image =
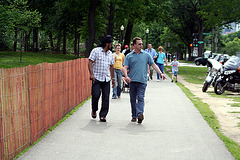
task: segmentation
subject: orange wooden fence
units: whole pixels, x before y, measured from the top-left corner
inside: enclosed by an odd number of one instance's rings
[[[88,64],[88,58],[77,59],[77,60],[54,63],[45,63],[37,65],[31,65],[27,67],[10,69],[1,69],[0,72],[0,148],[0,159],[3,160],[13,159],[16,155],[41,137],[49,128],[53,126],[75,107],[91,95],[91,83],[89,79]]]

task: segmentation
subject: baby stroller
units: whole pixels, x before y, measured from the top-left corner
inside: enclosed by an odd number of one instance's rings
[[[122,78],[122,84],[123,82],[122,87],[122,92],[125,93],[129,93],[130,88],[129,85],[125,80],[124,74]],[[129,73],[129,71],[126,72]]]
[[[125,93],[129,93],[130,87],[129,89],[129,85],[125,80],[123,76],[122,78],[122,83],[123,81],[122,88],[122,92]]]

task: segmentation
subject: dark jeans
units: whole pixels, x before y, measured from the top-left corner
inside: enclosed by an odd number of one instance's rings
[[[130,84],[130,101],[131,105],[132,115],[133,118],[137,118],[140,114],[144,112],[144,102],[145,92],[147,84],[144,83],[132,82]]]
[[[101,109],[99,113],[99,116],[102,117],[106,117],[109,110],[109,102],[110,86],[110,81],[108,82],[101,82],[97,80],[96,79],[93,83],[92,81],[92,109],[93,111],[97,111],[98,109],[98,102],[101,95],[101,91],[102,93],[102,104]]]
[[[114,74],[115,72],[114,76],[115,74],[115,87],[113,89],[113,97],[116,98],[121,96],[121,90],[122,86],[121,88],[122,84],[122,73],[120,69],[114,69]]]
[[[164,64],[156,63],[159,68],[160,69],[163,74],[164,72]],[[159,74],[157,72],[157,79],[161,78]]]

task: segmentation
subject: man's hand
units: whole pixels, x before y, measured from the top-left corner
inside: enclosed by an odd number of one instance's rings
[[[95,81],[95,78],[93,74],[90,75],[90,80]]]
[[[167,79],[165,75],[163,74],[161,74],[161,78],[164,80],[166,80]]]
[[[132,82],[131,81],[130,77],[125,77],[125,81],[128,83]]]
[[[116,87],[115,86],[115,81],[116,80],[112,79],[112,88]]]

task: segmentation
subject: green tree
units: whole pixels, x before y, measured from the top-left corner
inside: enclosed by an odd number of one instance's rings
[[[29,41],[30,34],[32,30],[34,27],[38,27],[41,19],[41,15],[36,10],[34,11],[29,10],[27,5],[27,1],[15,0],[9,5],[11,20],[13,24],[15,32],[15,36],[14,49],[16,52],[17,43],[18,39],[17,39],[19,31],[21,35],[20,38],[20,49],[22,52],[22,46],[24,43],[24,48],[25,50],[29,50],[30,44],[30,39]],[[22,59],[22,55],[21,53],[20,60],[21,61]],[[24,36],[24,40],[23,38]]]
[[[236,55],[236,52],[240,52],[240,39],[237,37],[235,37],[233,41],[230,41],[225,44],[225,48],[224,49],[225,53],[229,54],[230,55]]]
[[[41,15],[35,10],[36,11],[31,11],[28,7],[27,5],[27,1],[15,0],[14,1],[2,3],[1,8],[0,6],[2,12],[0,12],[0,20],[2,21],[0,25],[2,44],[4,40],[4,43],[9,42],[15,33],[14,40],[14,47],[13,47],[16,52],[17,48],[17,43],[18,37],[19,39],[18,33],[22,34],[22,38],[24,37],[24,43],[23,43],[25,48],[29,47],[29,34],[33,28],[38,26],[39,24]],[[9,37],[11,38],[6,38],[6,34]],[[22,42],[22,39],[19,41]]]
[[[6,6],[0,5],[0,50],[7,50],[11,48],[10,44],[11,38],[11,36],[9,36],[13,30],[13,26],[14,27],[12,22],[11,22],[10,9]]]
[[[236,22],[239,21],[240,17],[240,13],[239,11],[240,5],[239,0],[233,0],[229,1],[223,0],[210,0],[212,1],[206,0],[202,0],[202,4],[204,4],[200,6],[201,10],[197,12],[200,16],[201,14],[206,21],[205,24],[206,25],[210,27],[214,27],[216,26],[221,27],[221,26],[232,22]]]

